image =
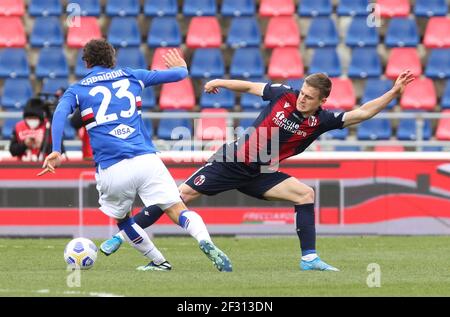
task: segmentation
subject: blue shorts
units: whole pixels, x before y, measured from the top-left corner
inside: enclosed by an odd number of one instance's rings
[[[213,161],[206,164],[192,175],[185,183],[198,192],[207,195],[215,195],[222,192],[235,189],[247,195],[260,199],[264,199],[263,194],[275,186],[291,176],[281,172],[265,173],[261,173],[259,169],[252,168],[244,163],[236,162],[219,162]]]

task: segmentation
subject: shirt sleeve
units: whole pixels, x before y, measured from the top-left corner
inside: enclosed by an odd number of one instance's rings
[[[61,152],[63,133],[66,120],[68,115],[72,113],[77,105],[77,98],[75,94],[69,88],[60,99],[55,111],[53,115],[52,124],[52,145],[53,151]]]
[[[325,119],[323,123],[324,130],[327,131],[335,129],[342,129],[344,124],[344,116],[345,112],[334,112],[326,110],[322,110],[324,111],[324,117]]]
[[[145,70],[143,69],[131,70],[131,73],[139,80],[144,84],[144,88],[149,86],[179,81],[187,77],[188,75],[188,71],[186,67],[175,67],[165,70]]]
[[[262,99],[266,101],[274,99],[287,92],[293,92],[292,88],[289,86],[282,84],[266,84],[263,91]]]

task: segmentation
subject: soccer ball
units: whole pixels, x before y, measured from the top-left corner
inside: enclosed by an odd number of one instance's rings
[[[98,250],[95,244],[90,240],[86,238],[77,238],[70,241],[66,246],[64,252],[64,258],[69,267],[75,269],[84,269],[82,270],[90,269],[94,264],[97,258],[97,254]]]

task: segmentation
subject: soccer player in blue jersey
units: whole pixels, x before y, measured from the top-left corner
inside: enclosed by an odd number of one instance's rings
[[[170,270],[171,266],[152,242],[145,231],[129,216],[135,197],[139,195],[145,206],[157,206],[198,241],[200,249],[206,254],[219,271],[232,271],[232,265],[227,256],[213,244],[202,218],[194,211],[187,209],[180,197],[176,184],[164,164],[156,154],[157,151],[145,129],[141,115],[141,92],[147,86],[183,80],[188,74],[187,65],[176,50],[170,50],[163,58],[169,70],[159,71],[150,71],[141,69],[115,68],[115,49],[104,39],[96,39],[87,43],[83,50],[83,59],[87,67],[93,69],[82,80],[70,86],[61,98],[53,116],[52,133],[53,151],[45,160],[43,166],[44,170],[37,175],[43,175],[49,172],[54,173],[61,160],[61,144],[64,126],[67,116],[79,107],[84,125],[88,131],[96,165],[96,178],[99,195],[100,210],[116,220],[123,237],[136,249],[150,260],[150,264],[137,268],[141,270]]]
[[[332,89],[332,83],[325,74],[318,73],[307,76],[300,90],[295,90],[288,86],[280,84],[257,83],[245,81],[216,79],[205,84],[206,93],[218,93],[219,89],[224,88],[239,92],[257,95],[270,102],[260,113],[249,132],[234,142],[226,144],[209,159],[207,163],[182,184],[179,189],[184,202],[188,203],[202,195],[214,195],[228,190],[235,189],[250,196],[266,200],[278,200],[292,202],[296,216],[296,228],[301,250],[300,269],[305,270],[338,271],[338,269],[322,261],[316,251],[316,237],[314,207],[315,198],[313,189],[297,179],[279,171],[274,168],[282,160],[302,152],[324,132],[334,129],[341,129],[368,120],[384,109],[395,98],[399,96],[414,78],[409,70],[400,74],[392,88],[383,95],[366,103],[357,109],[347,112],[336,113],[320,108],[326,101]],[[144,209],[135,216],[136,222],[145,228],[151,225],[162,215],[162,211],[156,206]],[[101,249],[107,249],[110,254],[119,248],[122,240],[119,234],[101,244]],[[266,153],[270,153],[268,160]]]

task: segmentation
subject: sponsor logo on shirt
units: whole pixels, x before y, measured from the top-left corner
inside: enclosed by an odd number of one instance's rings
[[[121,139],[125,139],[131,135],[135,130],[135,129],[124,124],[121,124],[115,128],[111,131],[108,133],[116,137]]]
[[[299,131],[300,125],[299,123],[286,118],[284,111],[277,111],[275,117],[272,118],[272,120],[276,125],[285,130],[298,135],[305,137],[307,136],[307,132],[300,130]]]

